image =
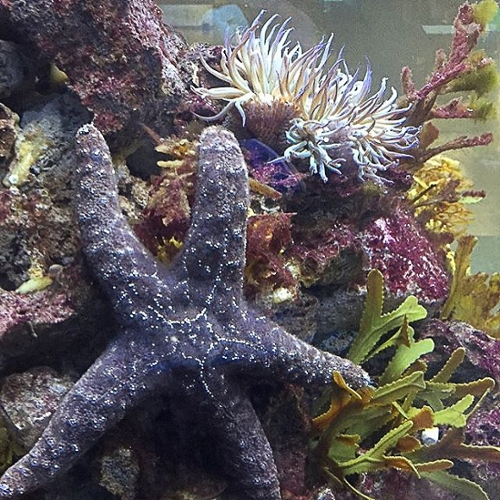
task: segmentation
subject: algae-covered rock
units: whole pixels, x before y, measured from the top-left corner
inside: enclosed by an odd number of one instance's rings
[[[23,373],[10,375],[4,380],[0,394],[0,410],[10,431],[18,443],[25,449],[30,449],[40,436],[57,406],[68,390],[72,387],[73,383],[68,376],[59,377],[55,371],[45,367],[37,367]]]

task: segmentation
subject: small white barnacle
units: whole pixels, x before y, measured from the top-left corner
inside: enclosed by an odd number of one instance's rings
[[[421,436],[421,440],[424,445],[426,446],[430,446],[434,445],[439,442],[439,438],[440,432],[439,427],[433,427],[422,430]]]

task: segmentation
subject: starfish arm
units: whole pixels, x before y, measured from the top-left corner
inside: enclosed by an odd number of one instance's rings
[[[159,366],[154,353],[143,353],[143,349],[134,342],[135,335],[119,336],[66,395],[41,436],[30,452],[9,468],[0,479],[0,499],[13,499],[47,485],[60,474],[68,469],[110,428],[123,418],[126,412],[154,390],[165,383],[167,375]]]
[[[192,223],[185,240],[184,251],[178,264],[180,283],[185,282],[189,303],[198,305],[215,307],[222,303],[226,314],[237,312],[241,296],[245,261],[246,227],[249,197],[247,168],[237,141],[232,133],[220,127],[210,127],[204,130],[200,138],[198,184],[193,208]]]
[[[85,125],[79,130],[77,135],[76,200],[75,207],[81,234],[82,245],[89,264],[96,274],[109,298],[118,317],[126,324],[140,320],[137,316],[141,313],[139,304],[153,303],[159,307],[168,307],[167,279],[165,270],[142,245],[132,232],[120,210],[114,170],[109,150],[101,133],[93,125]]]
[[[231,488],[235,493],[238,499],[265,500],[281,500],[277,471],[271,447],[254,410],[245,392],[235,383],[215,373],[215,377],[206,376],[205,379],[211,398],[201,406],[202,415],[210,422],[210,430],[217,439],[224,458],[224,467],[226,471],[233,479]]]
[[[369,385],[371,380],[368,374],[359,366],[348,360],[316,348],[290,334],[266,317],[256,317],[249,313],[246,319],[246,325],[247,331],[252,331],[252,335],[255,341],[247,346],[242,346],[239,351],[246,349],[253,351],[253,355],[249,352],[238,360],[239,364],[238,370],[252,375],[259,376],[271,373],[281,381],[305,386],[312,385],[328,385],[332,380],[333,372],[338,370],[348,384],[356,388]]]

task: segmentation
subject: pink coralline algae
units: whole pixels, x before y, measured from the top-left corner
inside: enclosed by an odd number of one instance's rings
[[[57,292],[53,289],[48,289],[24,295],[14,291],[5,291],[0,289],[0,370],[16,359],[31,359],[35,353],[38,355],[49,350],[57,343],[66,343],[77,332],[75,328],[78,323],[77,310],[82,304],[72,304],[65,292]]]
[[[485,408],[480,408],[471,418],[468,428],[468,433],[475,444],[480,445],[487,445],[500,446],[500,408],[495,408],[491,409]],[[496,468],[500,474],[500,464],[496,464]]]
[[[70,344],[78,342],[84,337],[93,341],[87,345],[97,344],[109,333],[113,323],[107,312],[107,306],[83,278],[76,267],[64,270],[59,282],[55,281],[51,286],[42,290],[24,294],[14,291],[0,290],[0,370],[20,360],[24,364],[50,353],[56,357],[61,354],[66,357],[71,356]],[[107,316],[108,320],[102,321]]]
[[[403,70],[403,81],[405,84],[405,91],[410,101],[421,101],[438,90],[451,82],[459,76],[464,73],[471,70],[470,62],[466,60],[478,41],[479,37],[483,30],[480,24],[474,22],[473,8],[470,4],[466,3],[460,7],[459,12],[454,21],[454,33],[448,57],[441,49],[436,56],[436,69],[428,79],[424,85],[420,90],[416,90],[411,77],[411,72],[407,66]]]
[[[384,280],[388,291],[397,299],[413,293],[424,305],[435,306],[441,303],[448,294],[450,277],[446,267],[445,257],[437,248],[427,233],[418,223],[405,205],[390,197],[383,197],[376,201],[367,201],[367,206],[362,207],[363,199],[369,200],[369,194],[358,193],[355,197],[345,201],[347,208],[344,212],[332,210],[328,216],[312,215],[296,220],[292,232],[296,244],[291,253],[299,259],[302,272],[302,280],[307,279],[306,286],[317,285],[341,285],[364,282],[364,272],[373,268],[379,269],[384,275]],[[383,199],[387,203],[385,209],[380,205]]]
[[[497,393],[487,402],[487,406],[480,408],[472,416],[468,424],[467,435],[474,444],[484,446],[500,446],[500,408],[498,408],[499,398]],[[492,500],[500,497],[500,482],[497,480],[500,475],[500,463],[495,463],[491,462],[475,464],[473,471],[474,475],[478,478],[477,482],[481,482]]]
[[[65,320],[74,312],[68,303],[67,297],[60,293],[56,294],[45,291],[40,291],[25,295],[12,291],[0,291],[0,300],[2,307],[0,310],[0,337],[10,330],[15,335],[17,330],[27,328],[35,329],[37,325],[52,325]]]
[[[408,123],[415,126],[425,125],[419,137],[419,147],[412,152],[417,165],[440,153],[451,150],[488,145],[494,139],[490,131],[475,137],[461,136],[433,148],[428,148],[439,136],[439,129],[428,120],[435,119],[471,118],[476,119],[484,119],[493,104],[484,105],[482,109],[470,98],[466,103],[462,97],[455,97],[446,102],[438,101],[438,97],[462,91],[472,91],[476,98],[481,97],[497,86],[498,76],[492,59],[476,48],[479,39],[486,27],[476,19],[473,5],[466,2],[461,5],[454,21],[452,42],[448,54],[443,50],[437,50],[434,70],[421,88],[417,90],[409,67],[404,67],[401,75],[402,85],[406,95],[405,104],[411,105],[411,111],[408,117]]]
[[[449,276],[445,269],[444,255],[440,255],[433,246],[423,230],[409,213],[401,209],[388,216],[379,217],[370,222],[359,236],[368,258],[368,268],[378,268],[384,275],[386,284],[391,292],[401,296],[413,294],[425,302],[435,302],[445,298],[449,290]]]

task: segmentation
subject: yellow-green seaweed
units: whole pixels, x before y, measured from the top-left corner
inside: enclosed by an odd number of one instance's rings
[[[450,379],[465,357],[465,350],[461,348],[455,351],[437,374],[432,377],[427,376],[427,366],[421,356],[434,350],[432,339],[417,340],[404,312],[415,320],[426,316],[412,297],[394,311],[383,315],[383,276],[378,270],[372,270],[368,278],[368,291],[360,330],[350,354],[359,360],[370,360],[390,347],[394,349],[376,388],[370,387],[355,390],[349,387],[338,373],[333,375],[334,382],[324,395],[320,404],[324,410],[313,421],[318,432],[313,443],[316,463],[333,485],[342,485],[366,500],[374,500],[355,487],[351,478],[355,475],[390,469],[402,470],[433,482],[452,491],[459,491],[463,497],[473,500],[489,500],[488,495],[478,484],[449,472],[457,459],[500,462],[500,447],[464,445],[464,430],[468,420],[494,385],[493,379],[485,378],[466,383],[451,383]],[[426,445],[419,438],[421,430],[439,427],[442,437],[434,444]]]
[[[478,23],[484,28],[494,19],[498,12],[499,8],[498,3],[494,0],[483,0],[473,5],[473,12],[474,20]]]
[[[467,91],[474,91],[477,95],[481,97],[497,88],[499,83],[499,75],[495,63],[492,61],[483,66],[464,73],[450,83],[447,89],[452,92]],[[487,57],[481,49],[471,54],[469,57],[473,60],[479,59],[483,60]]]
[[[472,251],[477,242],[477,238],[470,236],[464,236],[459,239],[452,266],[453,276],[449,294],[441,312],[441,319],[453,319],[463,321],[485,332],[492,337],[500,339],[500,313],[498,309],[500,302],[500,273],[494,273],[490,275],[483,273],[470,274],[470,266]]]

